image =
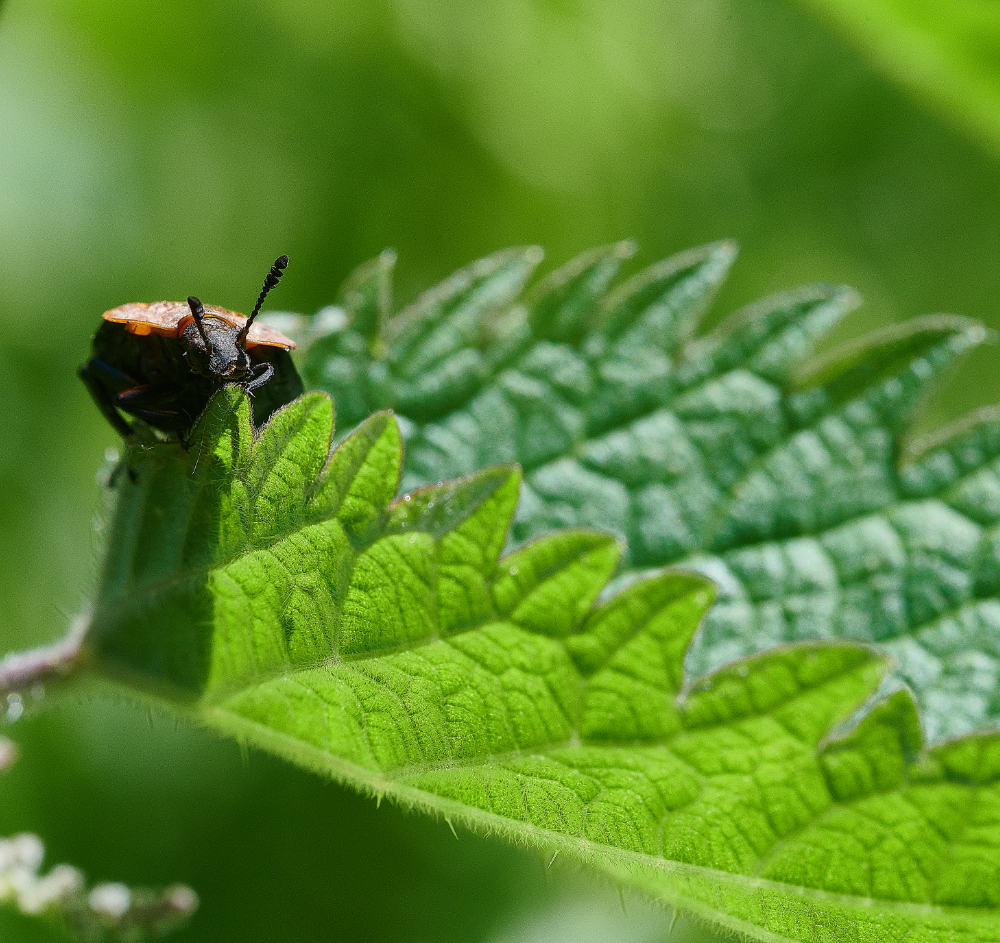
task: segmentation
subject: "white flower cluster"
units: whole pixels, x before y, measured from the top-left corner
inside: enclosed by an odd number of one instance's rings
[[[51,907],[57,907],[69,898],[81,894],[84,886],[83,876],[77,869],[67,865],[58,865],[45,875],[39,874],[44,854],[43,842],[35,835],[26,833],[5,839],[0,839],[0,902],[14,902],[24,914],[37,914]]]
[[[40,873],[44,852],[43,842],[36,835],[27,833],[0,840],[0,904],[13,903],[24,914],[58,912],[78,929],[101,925],[107,930],[126,926],[164,929],[191,915],[198,906],[198,898],[194,891],[183,885],[175,885],[161,892],[135,891],[120,883],[100,883],[86,893],[83,874],[70,865],[57,865],[46,874]]]
[[[87,893],[83,875],[78,869],[64,864],[55,866],[46,874],[41,873],[45,846],[37,835],[25,833],[7,838],[0,838],[0,905],[14,904],[23,914],[34,915],[46,913],[60,917],[66,925],[88,939],[97,934],[132,940],[149,932],[161,934],[183,923],[198,907],[198,897],[190,887],[178,884],[161,890],[133,889],[119,883],[99,883]],[[16,760],[17,747],[8,739],[0,735],[0,772]],[[8,696],[8,715],[11,702]]]

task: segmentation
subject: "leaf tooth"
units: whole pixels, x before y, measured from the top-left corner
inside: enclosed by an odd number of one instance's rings
[[[397,256],[394,250],[386,249],[378,256],[355,269],[339,290],[338,301],[346,311],[351,328],[371,342],[376,340],[381,334],[391,315],[393,275]]]
[[[567,637],[565,644],[578,669],[587,679],[581,713],[580,732],[584,741],[665,742],[680,730],[681,722],[676,697],[684,682],[684,652],[714,593],[709,581],[694,574],[670,571],[635,583],[593,611],[579,631]]]
[[[517,466],[508,465],[490,468],[459,479],[418,489],[394,501],[390,507],[386,528],[387,533],[411,533],[415,531],[427,532],[440,540],[463,526],[479,529],[486,525],[501,532],[500,540],[486,539],[488,545],[499,542],[496,553],[497,557],[515,509],[521,474]],[[480,521],[475,518],[486,507],[490,508],[488,521]],[[488,535],[484,534],[476,535],[485,539]]]
[[[251,540],[258,542],[302,519],[306,506],[329,459],[334,423],[332,402],[326,393],[309,393],[278,410],[258,435],[253,448],[246,478],[253,514]]]
[[[894,429],[902,429],[922,403],[922,399],[936,384],[941,373],[963,353],[986,340],[988,334],[979,322],[958,316],[932,315],[874,333],[842,347],[803,369],[795,379],[794,386],[798,394],[790,406],[805,417],[854,401],[865,400],[875,409],[885,424]]]
[[[770,716],[804,742],[815,745],[835,726],[849,717],[872,695],[889,669],[889,660],[868,647],[850,644],[810,642],[785,646],[730,664],[695,682],[684,700],[683,710],[686,727],[694,729],[734,724],[753,717]]]
[[[687,339],[728,274],[738,252],[735,242],[724,240],[683,252],[650,266],[614,289],[601,304],[592,322],[590,332],[600,331],[617,349],[641,350],[648,345],[670,354]]]
[[[943,778],[952,782],[985,785],[1000,782],[1000,733],[992,731],[968,735],[942,744],[929,751],[926,767],[920,771],[925,779]]]
[[[228,552],[240,552],[246,547],[250,522],[250,510],[246,486],[248,462],[253,440],[249,399],[241,389],[232,385],[213,397],[200,419],[189,450],[180,458],[187,472],[176,486],[172,482],[176,475],[168,456],[177,447],[171,444],[159,448],[168,450],[147,464],[139,463],[137,473],[141,479],[151,479],[143,517],[138,525],[143,540],[137,541],[130,580],[136,586],[165,579],[183,569],[210,561],[222,543]]]
[[[227,385],[214,394],[198,419],[189,450],[193,451],[203,442],[215,445],[215,459],[223,463],[226,470],[236,469],[248,456],[253,436],[253,431],[250,419],[251,410],[249,398],[243,389],[235,385]]]
[[[403,647],[425,644],[438,635],[437,613],[435,604],[437,564],[434,552],[434,541],[430,534],[418,532],[408,535],[390,534],[375,540],[354,559],[337,629],[338,651],[341,657],[362,657]]]
[[[664,680],[673,684],[674,694],[680,691],[684,678],[684,655],[701,618],[715,595],[713,582],[698,574],[677,570],[668,570],[634,582],[593,609],[579,629],[566,640],[567,647],[580,671],[586,676],[593,674],[608,663],[620,650],[641,633],[652,632],[669,655],[665,664]]]
[[[832,795],[839,801],[848,802],[863,796],[892,789],[903,782],[907,767],[914,761],[923,748],[923,737],[916,702],[909,688],[899,688],[864,714],[849,732],[829,740],[820,751],[819,760]]]
[[[741,477],[726,481],[730,496],[715,509],[714,531],[706,529],[706,545],[719,550],[765,539],[793,537],[832,527],[860,514],[874,513],[898,501],[897,438],[941,371],[970,345],[980,342],[985,335],[977,324],[961,319],[935,317],[902,331],[883,332],[875,345],[852,345],[811,372],[804,388],[782,400],[782,417],[790,421],[784,436],[738,470]]]
[[[389,627],[379,637],[377,648],[411,642],[435,634],[451,634],[481,625],[494,617],[488,579],[495,566],[516,505],[521,471],[515,467],[489,469],[455,482],[424,488],[393,503],[375,541],[355,563],[355,573],[366,573],[360,589],[352,584],[344,609],[346,628],[341,651],[356,654],[372,641],[372,610],[381,613]],[[395,618],[393,602],[402,597],[411,604],[402,606],[407,618]],[[378,585],[388,572],[394,574],[386,588]]]
[[[373,415],[333,451],[328,466],[310,503],[310,512],[317,517],[328,517],[335,514],[355,542],[365,543],[382,519],[398,485],[402,448],[399,428],[391,413],[384,412]]]
[[[387,349],[386,359],[391,372],[400,379],[415,379],[464,348],[481,346],[484,318],[512,302],[521,291],[528,277],[541,260],[541,249],[533,246],[505,250],[478,261],[456,273],[424,294],[385,325],[383,336]]]
[[[585,530],[568,530],[538,539],[503,559],[498,568],[498,577],[493,587],[493,596],[498,614],[533,632],[556,637],[568,635],[585,616],[617,566],[622,551],[616,540],[608,534]]]
[[[619,270],[622,261],[635,253],[634,243],[624,241],[582,254],[549,275],[532,290],[525,302],[529,310],[529,320],[535,339],[575,344],[582,339],[609,284]]]
[[[481,351],[471,345],[454,351],[439,359],[426,370],[406,381],[398,380],[393,384],[394,401],[393,405],[400,413],[416,421],[433,419],[447,413],[466,402],[486,383],[489,373],[485,360]]]
[[[783,383],[805,355],[811,351],[816,341],[826,334],[848,313],[860,304],[860,296],[849,287],[819,284],[768,297],[734,314],[709,335],[692,343],[678,378],[680,385],[686,386],[735,369],[748,370],[772,382]]]
[[[438,539],[438,622],[443,636],[484,624],[496,618],[491,589],[491,581],[517,505],[521,477],[520,468],[508,467],[490,470],[483,474],[485,488],[473,498],[479,502],[460,512],[467,515],[460,521],[456,514],[455,526]]]
[[[900,472],[901,485],[907,497],[926,497],[947,491],[949,502],[980,523],[994,523],[1000,519],[1000,507],[995,470],[990,467],[1000,456],[1000,406],[993,405],[979,409],[937,430],[929,436],[913,441],[907,449],[908,462]]]

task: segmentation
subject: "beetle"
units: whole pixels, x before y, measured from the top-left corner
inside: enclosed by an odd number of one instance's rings
[[[203,303],[192,295],[186,302],[129,303],[106,312],[93,340],[93,356],[78,372],[101,412],[124,438],[134,436],[136,428],[125,416],[137,418],[186,447],[192,431],[214,393],[229,383],[240,386],[251,396],[254,426],[260,428],[275,411],[302,393],[304,387],[288,352],[297,345],[281,333],[255,321],[268,293],[277,285],[289,260],[283,255],[271,267],[250,317]]]

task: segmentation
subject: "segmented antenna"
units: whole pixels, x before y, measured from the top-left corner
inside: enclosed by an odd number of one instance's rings
[[[251,324],[259,312],[267,295],[278,283],[283,274],[283,270],[287,267],[289,260],[288,255],[283,255],[276,260],[265,278],[262,290],[255,306],[244,327],[239,334],[236,342],[238,346],[245,348],[245,343]]]
[[[212,350],[203,324],[205,316],[204,306],[196,296],[189,296],[187,300],[196,324],[207,351]]]

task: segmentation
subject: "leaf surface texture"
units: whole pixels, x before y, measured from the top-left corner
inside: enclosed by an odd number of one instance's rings
[[[742,660],[684,686],[684,654],[713,593],[699,575],[669,570],[636,580],[615,595],[603,595],[621,551],[614,538],[585,528],[556,532],[501,556],[518,497],[519,471],[501,466],[395,498],[402,456],[398,426],[387,413],[371,417],[330,453],[334,417],[325,394],[308,394],[282,410],[255,436],[245,395],[234,387],[213,400],[187,453],[170,444],[131,452],[136,481],[123,479],[85,649],[92,665],[118,681],[168,700],[205,723],[367,791],[586,861],[665,900],[759,940],[996,940],[1000,885],[1000,736],[979,734],[925,751],[914,702],[906,691],[896,692],[856,719],[886,674],[886,659],[869,647],[844,643],[801,643]]]
[[[731,243],[719,243],[660,262],[620,284],[614,278],[630,247],[620,245],[590,252],[523,292],[538,255],[535,250],[509,250],[473,264],[395,315],[391,310],[390,256],[361,270],[342,297],[346,317],[337,330],[314,333],[304,364],[308,382],[333,394],[347,429],[376,409],[394,408],[407,437],[402,490],[469,473],[492,463],[518,462],[525,473],[513,534],[515,544],[564,527],[595,527],[616,534],[626,543],[623,571],[638,574],[669,564],[695,569],[715,580],[720,594],[686,659],[690,677],[773,645],[813,638],[876,642],[897,661],[897,675],[913,689],[935,742],[1000,720],[1000,568],[998,564],[1000,418],[990,410],[915,452],[906,439],[914,413],[955,358],[987,337],[981,324],[957,317],[931,316],[867,338],[816,362],[812,348],[858,301],[851,290],[822,284],[764,299],[702,337],[694,331],[735,256]]]

